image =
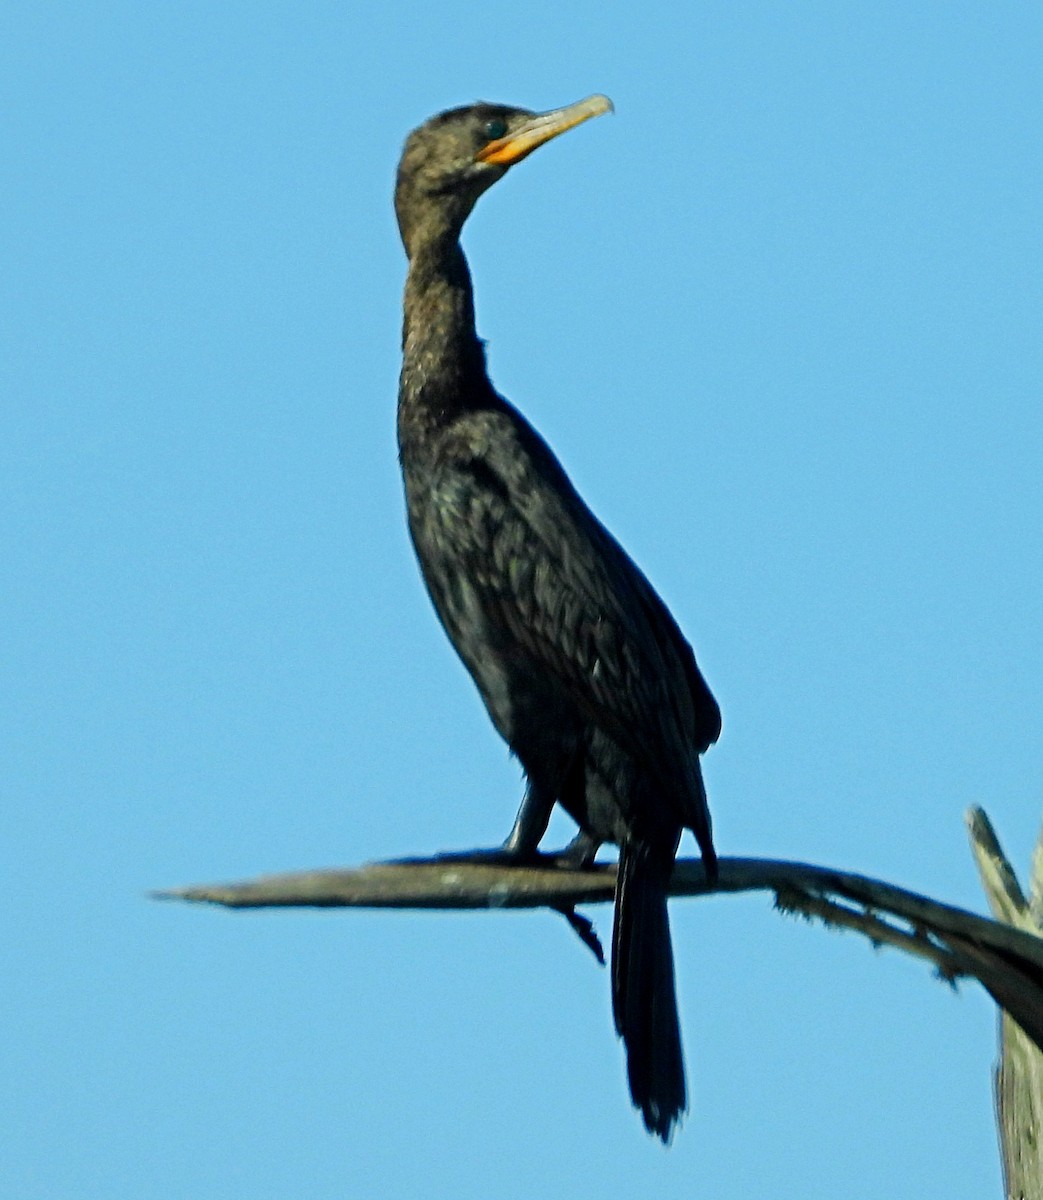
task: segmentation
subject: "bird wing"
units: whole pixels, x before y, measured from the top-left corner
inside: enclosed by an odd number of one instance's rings
[[[485,411],[462,419],[446,442],[431,480],[436,502],[426,508],[426,519],[439,525],[427,533],[437,540],[444,566],[466,579],[485,621],[542,672],[550,672],[582,712],[658,775],[670,776],[678,769],[678,756],[702,751],[720,735],[720,713],[683,635],[646,578],[585,505],[547,445],[513,408],[498,412]]]

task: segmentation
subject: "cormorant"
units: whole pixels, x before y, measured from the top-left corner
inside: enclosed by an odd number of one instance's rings
[[[716,859],[699,757],[720,733],[720,712],[686,640],[651,584],[581,499],[549,447],[520,413],[496,392],[487,375],[483,345],[476,334],[470,273],[458,237],[478,197],[511,167],[549,139],[612,108],[606,97],[596,95],[568,107],[541,114],[485,102],[441,112],[409,135],[398,170],[394,204],[409,263],[404,305],[403,355],[397,421],[410,533],[436,613],[480,692],[493,723],[523,767],[528,785],[514,826],[500,854],[515,859],[534,858],[556,801],[579,823],[578,854],[589,862],[602,841],[620,845],[612,949],[612,988],[615,1025],[626,1045],[630,1093],[649,1130],[666,1142],[687,1104],[667,908],[668,887],[681,831],[693,830],[709,877],[716,876]]]

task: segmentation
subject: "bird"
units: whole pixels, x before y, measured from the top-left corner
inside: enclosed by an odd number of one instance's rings
[[[555,803],[574,819],[580,831],[569,849],[576,860],[589,864],[602,843],[619,845],[611,963],[613,1017],[625,1048],[630,1095],[648,1131],[667,1144],[688,1106],[667,906],[669,883],[682,830],[694,832],[709,880],[717,878],[717,863],[700,757],[721,733],[721,712],[678,625],[643,573],[582,499],[551,449],[525,417],[495,390],[487,372],[484,342],[477,336],[471,274],[460,242],[461,230],[480,196],[534,150],[581,123],[612,110],[608,97],[597,95],[547,113],[485,102],[444,110],[415,129],[405,142],[396,177],[395,211],[407,257],[397,431],[409,531],[430,598],[448,637],[475,682],[491,721],[523,768],[526,788],[514,825],[497,854],[510,863],[536,860]]]

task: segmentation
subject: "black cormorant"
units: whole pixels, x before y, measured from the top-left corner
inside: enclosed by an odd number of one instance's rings
[[[699,757],[720,734],[720,712],[681,631],[650,583],[578,495],[552,451],[522,415],[496,392],[487,375],[483,344],[476,335],[471,280],[458,237],[478,197],[522,158],[551,138],[612,107],[606,97],[596,96],[548,114],[484,102],[443,112],[416,129],[407,140],[398,170],[394,205],[410,266],[405,289],[403,350],[398,409],[398,435],[411,535],[436,612],[481,693],[492,721],[524,768],[527,786],[517,819],[501,853],[517,859],[534,858],[556,801],[579,823],[582,852],[588,861],[603,841],[620,845],[612,950],[612,990],[615,1025],[626,1046],[631,1095],[648,1129],[666,1142],[687,1104],[666,896],[681,830],[693,830],[711,879],[717,864]]]

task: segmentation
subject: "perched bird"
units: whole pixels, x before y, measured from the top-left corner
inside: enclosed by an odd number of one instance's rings
[[[614,1020],[626,1047],[630,1091],[648,1129],[665,1142],[688,1105],[667,910],[668,886],[682,829],[694,831],[709,876],[716,875],[716,859],[699,757],[720,735],[720,711],[680,630],[651,584],[582,500],[551,450],[521,414],[496,392],[487,375],[483,344],[476,335],[471,278],[458,238],[476,200],[514,164],[557,135],[612,108],[606,96],[597,96],[545,114],[486,102],[441,112],[407,138],[398,170],[394,204],[409,264],[404,303],[403,355],[397,421],[410,533],[436,613],[480,692],[493,723],[525,770],[527,788],[514,826],[499,855],[521,860],[535,857],[555,803],[559,803],[581,828],[575,853],[588,862],[603,841],[620,845],[611,965]]]

